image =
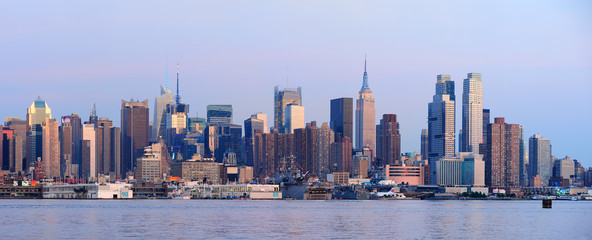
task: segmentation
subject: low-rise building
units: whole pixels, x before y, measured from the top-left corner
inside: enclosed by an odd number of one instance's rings
[[[86,184],[75,184],[53,185],[43,185],[43,198],[54,199],[108,199],[133,198],[132,184],[122,183],[108,183],[104,184],[94,183],[90,183]]]
[[[404,165],[402,166],[386,165],[385,170],[385,174],[388,179],[393,181],[397,183],[405,183],[409,185],[424,185],[425,176],[424,165],[416,166],[408,166]]]

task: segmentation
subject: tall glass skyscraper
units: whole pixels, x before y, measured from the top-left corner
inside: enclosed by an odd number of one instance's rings
[[[549,185],[547,184],[552,175],[553,169],[552,154],[552,150],[550,140],[543,138],[541,134],[536,134],[531,136],[529,140],[529,174],[528,174],[531,179],[537,175],[539,175],[541,181],[543,186]],[[530,182],[531,186],[535,185],[535,182]]]
[[[344,137],[353,138],[353,98],[339,98],[337,99],[332,99],[330,103],[330,127],[335,133],[335,142],[340,141],[340,139]]]
[[[437,173],[436,162],[445,157],[453,157],[455,154],[455,101],[454,82],[451,80],[450,75],[438,75],[435,92],[432,102],[428,104],[428,128],[427,132],[428,136],[427,159],[430,166],[430,184],[437,184]]]
[[[155,104],[154,109],[155,109],[153,121],[153,129],[151,138],[155,141],[159,140],[165,137],[167,124],[166,121],[167,105],[172,105],[174,102],[174,98],[171,90],[163,86],[161,86],[160,92],[159,96],[155,98]]]
[[[280,92],[277,85],[274,89],[274,129],[281,133],[286,133],[285,112],[287,106],[291,104],[298,106],[302,106],[302,101],[301,88],[299,87],[295,89],[286,88]]]
[[[34,162],[38,159],[42,158],[42,153],[43,149],[42,146],[43,142],[42,137],[42,125],[46,118],[52,119],[51,110],[45,101],[38,97],[30,106],[27,111],[27,149],[28,155],[25,168],[26,169]]]
[[[468,73],[467,79],[464,79],[463,90],[463,105],[462,128],[462,139],[461,152],[470,152],[479,153],[479,144],[483,143],[483,107],[482,80],[481,73]]]
[[[359,150],[366,146],[370,147],[372,151],[376,151],[375,143],[376,139],[375,103],[371,90],[368,84],[368,78],[366,68],[366,60],[365,62],[363,78],[363,84],[359,92],[356,104],[356,142],[355,147]]]

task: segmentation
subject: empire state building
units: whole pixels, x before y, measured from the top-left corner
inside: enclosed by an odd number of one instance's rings
[[[370,147],[375,152],[376,131],[375,112],[375,104],[373,96],[368,84],[368,78],[366,70],[366,59],[365,62],[363,80],[363,84],[356,101],[356,143],[355,145],[356,149],[361,149],[366,146]]]

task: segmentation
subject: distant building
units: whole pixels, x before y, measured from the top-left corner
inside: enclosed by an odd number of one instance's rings
[[[384,114],[382,120],[381,118],[380,124],[376,126],[376,160],[380,163],[376,164],[380,167],[383,167],[387,165],[401,165],[400,161],[401,159],[401,136],[399,130],[399,121],[398,123],[395,114]]]
[[[60,163],[60,151],[59,130],[59,126],[58,122],[54,119],[46,118],[42,126],[42,136],[43,140],[42,149],[42,162],[44,163],[45,173],[45,178],[61,178]]]
[[[414,166],[400,166],[387,164],[384,169],[385,175],[386,178],[393,181],[397,183],[405,183],[409,185],[426,185],[425,181],[426,177],[424,176],[426,165]]]
[[[208,124],[223,123],[228,124],[232,124],[233,122],[233,110],[232,105],[208,105],[207,108],[207,120]]]
[[[265,133],[266,125],[266,118],[267,118],[266,114],[253,114],[252,116],[244,121],[245,135],[245,150],[246,166],[254,166],[254,153],[255,139],[254,134],[257,132]]]
[[[318,129],[315,120],[307,125],[304,129],[297,129],[294,133],[294,149],[296,161],[304,170],[309,172],[311,175],[320,177],[324,179],[328,173],[330,173],[332,169],[329,162],[330,156],[330,147],[334,140],[334,133],[329,127],[327,123],[323,123],[322,127]]]
[[[566,158],[555,160],[554,165],[554,169],[553,167],[554,172],[553,176],[556,177],[565,179],[570,180],[575,174],[575,165],[573,160],[568,156],[564,157]]]
[[[462,152],[472,152],[479,153],[479,144],[483,143],[483,102],[482,77],[481,73],[468,73],[463,85],[463,110],[462,123],[463,137],[461,149]]]
[[[42,137],[42,125],[46,118],[52,119],[51,110],[45,101],[38,97],[31,105],[27,111],[27,160],[25,166],[26,169],[34,162],[42,158],[42,154],[43,150],[42,146],[43,142]]]
[[[224,154],[229,149],[233,150],[236,154],[237,159],[242,160],[241,148],[242,150],[242,127],[238,125],[223,123],[218,123],[216,124],[209,124],[206,128],[204,134],[205,157],[211,158],[215,158],[215,162],[223,162]]]
[[[371,89],[369,88],[367,71],[366,70],[366,59],[365,62],[363,78],[363,83],[358,95],[356,103],[356,124],[355,149],[361,149],[366,146],[370,147],[374,152],[376,149],[375,143],[376,139],[375,134],[376,134],[375,109],[375,101],[373,97]]]
[[[148,99],[142,102],[134,101],[133,99],[129,102],[122,100],[121,117],[121,176],[125,177],[127,173],[133,171],[136,159],[140,158],[144,152],[144,147],[149,146],[149,114]]]
[[[444,186],[454,186],[463,185],[462,180],[463,161],[458,157],[445,157],[437,161],[435,166],[437,174],[437,185]]]
[[[427,129],[428,139],[427,155],[426,157],[430,166],[430,184],[434,185],[437,184],[437,179],[436,175],[437,169],[435,166],[437,161],[444,157],[450,157],[455,155],[455,105],[454,82],[450,80],[450,75],[441,75],[443,74],[437,76],[437,80],[435,94],[432,102],[428,104],[428,131]]]
[[[160,95],[155,98],[154,110],[155,109],[153,120],[153,131],[152,141],[156,141],[165,137],[167,124],[166,122],[167,110],[167,106],[174,104],[174,98],[171,90],[164,86],[160,86]]]
[[[361,150],[356,150],[355,154],[353,155],[352,164],[353,171],[352,175],[355,177],[357,176],[361,178],[367,178],[370,167],[372,155],[371,151],[369,147],[366,147]]]
[[[483,155],[469,152],[460,152],[457,156],[451,157],[446,157],[436,162],[435,168],[437,173],[438,185],[443,186],[456,186],[461,185],[476,186],[480,187],[485,186],[485,164],[483,160]]]
[[[428,129],[422,129],[421,133],[420,144],[421,149],[421,153],[420,153],[424,159],[427,159],[428,155],[428,141],[429,137],[428,133]]]
[[[297,142],[295,142],[295,134],[290,134],[280,133],[274,130],[269,133],[255,132],[254,159],[254,176],[258,178],[262,176],[268,176],[277,168],[285,158],[288,162],[288,158],[294,156]],[[300,129],[295,132],[304,132],[304,129]]]
[[[168,175],[169,171],[169,163],[167,162],[167,158],[168,152],[166,152],[166,147],[161,143],[156,143],[144,148],[144,152],[143,156],[137,159],[137,165],[135,171],[135,178],[138,183],[145,182],[155,182],[155,180],[162,180],[164,175]]]
[[[97,153],[96,146],[97,148],[96,139],[97,139],[95,125],[86,123],[83,126],[83,138],[82,161],[80,167],[80,177],[84,179],[91,177],[97,177]]]
[[[294,130],[297,129],[304,128],[305,126],[305,115],[304,107],[298,105],[290,104],[286,106],[285,113],[285,128],[284,133],[294,133]]]
[[[529,138],[529,177],[532,178],[538,175],[538,181],[542,182],[543,185],[547,185],[549,180],[552,175],[552,169],[553,165],[551,156],[552,156],[550,140],[543,138],[541,134],[536,134]],[[537,183],[530,183],[531,187],[537,186]]]
[[[5,126],[13,131],[12,136],[9,140],[9,160],[10,172],[17,173],[25,171],[27,167],[27,130],[28,126],[26,120],[22,120],[19,118],[6,118],[5,122]]]
[[[274,89],[274,129],[280,133],[286,133],[285,128],[286,123],[285,122],[286,118],[285,113],[286,107],[291,104],[298,106],[302,106],[302,97],[301,88],[299,87],[295,89],[286,88],[280,91],[277,85]]]
[[[351,139],[346,136],[339,139],[339,141],[331,143],[330,154],[331,161],[329,165],[334,172],[342,172],[353,173],[352,162],[352,146]]]
[[[346,137],[353,139],[353,98],[338,98],[330,100],[330,127],[335,133],[335,142],[338,142],[341,138]]]
[[[171,164],[171,175],[174,176],[180,177],[180,179],[187,181],[198,181],[203,183],[216,184],[220,184],[220,170],[222,167],[222,163],[214,162],[212,158],[202,158],[198,155],[194,155],[190,160],[179,162],[175,162]]]
[[[504,118],[498,117],[495,121],[487,126],[487,135],[484,153],[486,185],[492,187],[520,187],[520,125],[516,124],[506,124]]]

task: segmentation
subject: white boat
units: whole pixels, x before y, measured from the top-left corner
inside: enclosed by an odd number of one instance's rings
[[[177,195],[175,196],[174,196],[170,199],[177,200],[187,200],[191,199],[191,197],[187,195]]]

